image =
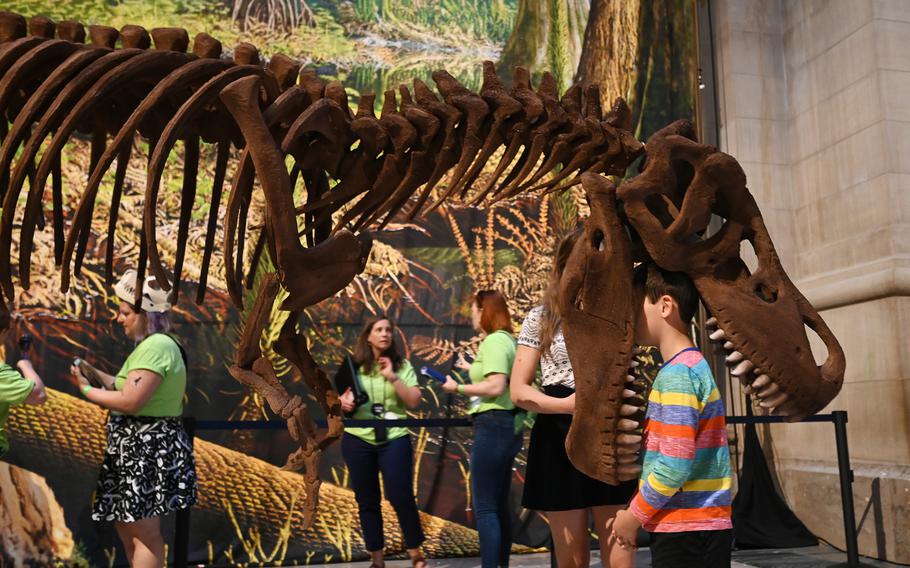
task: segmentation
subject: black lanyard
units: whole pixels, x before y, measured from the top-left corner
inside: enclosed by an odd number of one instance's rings
[[[383,380],[382,393],[382,401],[377,401],[375,397],[375,392],[374,387],[375,379],[371,378],[370,383],[370,396],[371,400],[374,404],[378,403],[385,406],[387,392],[386,389],[388,382],[380,372],[380,376]],[[374,363],[374,369],[376,368],[375,365],[379,365]]]

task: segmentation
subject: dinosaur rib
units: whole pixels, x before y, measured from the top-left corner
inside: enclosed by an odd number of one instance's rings
[[[162,264],[157,244],[157,237],[154,230],[160,181],[167,158],[177,139],[197,113],[217,99],[222,88],[238,78],[251,75],[259,75],[265,72],[261,67],[249,65],[228,68],[209,80],[184,102],[164,128],[151,154],[149,161],[144,204],[143,224],[148,251],[150,271],[157,279],[159,286],[166,290],[171,288]]]
[[[209,208],[209,212],[202,261],[197,290],[196,303],[201,305],[204,300],[209,269],[214,248],[219,208],[223,192],[223,188],[230,152],[230,143],[226,141],[219,141],[217,145],[217,156]]]
[[[85,219],[91,218],[91,210],[104,176],[116,158],[119,163],[122,156],[126,156],[124,161],[128,161],[133,139],[141,124],[163,103],[167,104],[172,102],[186,86],[207,78],[224,70],[228,63],[215,60],[201,59],[180,67],[162,80],[136,108],[107,147],[96,165],[92,168],[88,183],[82,194],[74,216],[73,227],[85,227]],[[72,250],[66,252],[66,244],[60,261],[68,266]],[[81,233],[89,230],[87,226],[79,233],[72,232],[70,238],[80,238]],[[160,128],[152,128],[157,133],[156,138],[160,135]]]
[[[12,286],[10,264],[10,248],[12,240],[12,229],[15,207],[27,174],[28,164],[34,161],[43,142],[50,132],[57,129],[65,114],[99,77],[115,66],[144,52],[140,50],[123,49],[106,54],[92,62],[86,67],[55,96],[53,102],[44,113],[39,123],[33,129],[14,169],[4,199],[2,216],[0,216],[0,284],[7,295],[12,294]],[[37,196],[27,201],[25,216],[32,219],[37,218],[40,201]],[[19,247],[24,250],[30,250],[32,244],[31,239],[23,242],[22,238],[28,238],[31,228],[23,224]]]
[[[44,183],[54,156],[60,152],[74,130],[100,106],[107,102],[107,97],[118,94],[118,90],[133,79],[139,79],[143,85],[155,84],[176,68],[188,61],[188,55],[179,52],[161,51],[151,51],[142,53],[111,69],[88,89],[59,125],[39,164],[35,187],[30,189],[26,213],[23,223],[21,240],[30,244],[33,234],[34,219],[44,187]],[[63,277],[61,279],[61,291],[67,291],[69,284],[69,263],[73,247],[72,239],[84,230],[88,231],[91,220],[90,216],[94,200],[90,200],[89,215],[80,219],[72,225],[64,252]],[[95,131],[94,136],[99,137],[103,131],[106,138],[106,125]],[[97,157],[99,162],[103,154],[103,145],[101,152]],[[20,261],[20,270],[28,269]],[[118,131],[123,124],[117,124]],[[91,165],[90,174],[95,165]]]
[[[88,65],[108,52],[98,48],[90,48],[75,52],[55,69],[29,98],[27,102],[17,115],[10,130],[4,139],[0,151],[0,196],[5,195],[9,182],[10,166],[17,150],[20,146],[30,135],[29,131],[45,110],[51,104],[58,93],[79,73]]]

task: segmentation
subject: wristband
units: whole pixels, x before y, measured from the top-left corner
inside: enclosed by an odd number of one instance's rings
[[[87,396],[88,392],[89,392],[94,388],[90,385],[85,385],[80,389],[83,395],[83,396]]]
[[[456,391],[460,394],[464,394],[464,389],[465,385],[463,384],[458,384],[456,388]]]
[[[389,383],[394,385],[397,381],[398,383],[399,378],[397,375],[393,375],[393,378],[389,380]]]

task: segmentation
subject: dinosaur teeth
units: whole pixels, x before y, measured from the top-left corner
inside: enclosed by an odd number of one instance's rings
[[[620,416],[631,416],[640,411],[640,407],[635,406],[627,404],[622,404],[620,410]]]
[[[639,423],[640,422],[624,418],[620,419],[617,425],[619,430],[630,432],[636,431],[639,427]]]
[[[733,364],[738,363],[744,359],[744,355],[738,351],[734,351],[728,355],[725,360],[727,364]]]
[[[718,328],[718,329],[710,334],[709,338],[714,341],[720,341],[726,338],[726,335],[723,329]]]
[[[767,409],[775,409],[783,403],[788,398],[787,394],[781,392],[772,398],[763,400],[759,403],[761,407]]]
[[[758,392],[757,395],[758,397],[763,399],[775,394],[780,390],[779,386],[776,383],[772,383],[764,389]]]
[[[733,350],[735,346],[734,345],[731,341],[726,341],[723,345],[724,349],[729,351]]]
[[[640,445],[642,440],[642,436],[637,434],[630,434],[620,433],[616,438],[617,444],[624,445]]]
[[[760,389],[768,385],[771,381],[769,375],[762,374],[753,381],[751,385],[754,389]]]
[[[738,364],[731,372],[732,375],[739,377],[744,375],[750,371],[755,365],[749,360],[745,360]]]
[[[623,464],[618,467],[617,471],[620,480],[627,480],[636,479],[641,472],[642,468],[640,464]]]

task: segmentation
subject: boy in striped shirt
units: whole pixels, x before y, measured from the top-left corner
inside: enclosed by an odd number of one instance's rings
[[[657,568],[682,567],[729,568],[731,560],[732,529],[731,516],[731,468],[722,401],[709,366],[688,335],[689,325],[697,309],[699,298],[692,281],[684,273],[665,271],[650,262],[636,267],[633,278],[637,304],[641,306],[635,332],[637,344],[658,346],[664,362],[652,386],[644,427],[644,457],[639,489],[627,510],[620,511],[614,522],[613,534],[622,547],[634,547],[636,530],[641,526],[651,533],[652,567]]]

